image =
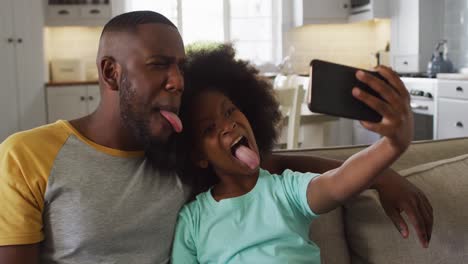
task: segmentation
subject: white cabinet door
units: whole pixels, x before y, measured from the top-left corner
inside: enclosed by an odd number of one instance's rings
[[[89,1],[85,4],[75,4],[61,5],[49,4],[47,0],[43,0],[41,1],[35,0],[35,2],[42,2],[46,12],[45,23],[48,26],[103,26],[112,16],[112,9],[111,2],[120,2],[116,5],[121,6],[124,4],[122,0],[118,1],[114,0],[107,3],[93,4]]]
[[[466,81],[459,81],[443,80],[439,80],[438,85],[438,96],[441,97],[456,99],[468,100],[468,82]]]
[[[19,130],[18,101],[16,86],[15,72],[15,38],[13,30],[13,19],[12,15],[13,5],[13,0],[0,1],[0,84],[0,142],[13,133]]]
[[[350,0],[329,0],[325,1],[321,0],[294,0],[294,11],[293,9],[294,17],[294,26],[300,26],[308,24],[321,23],[347,23],[349,14],[350,6]]]
[[[87,87],[87,96],[88,94],[87,101],[87,113],[91,113],[95,111],[97,108],[100,102],[100,89],[98,85],[91,85]]]
[[[350,1],[342,0],[329,0],[325,1],[321,0],[304,0],[303,3],[303,14],[306,21],[308,20],[337,18],[348,19],[349,13]]]
[[[435,46],[438,41],[443,38],[444,12],[444,1],[436,0],[389,0],[391,15],[391,53],[392,67],[398,72],[426,72],[428,62]]]
[[[457,100],[453,99],[439,98],[438,101],[438,110],[437,135],[438,139],[450,138],[459,137],[464,137],[468,136],[468,100]]]
[[[87,86],[65,86],[63,87],[48,87],[47,90],[48,118],[48,122],[52,123],[59,119],[70,120],[78,118],[87,115],[88,111],[87,98]]]
[[[0,141],[9,135],[20,130],[28,129],[45,123],[45,109],[43,83],[44,83],[43,35],[43,26],[42,5],[40,1],[17,0],[5,0],[0,2],[0,114]]]
[[[392,0],[390,2],[392,10],[391,22],[392,26],[392,44],[391,46],[392,50],[399,54],[418,54],[419,37],[418,39],[419,31],[419,0]]]
[[[15,45],[16,49],[15,55],[16,59],[16,89],[18,90],[20,111],[20,130],[30,129],[42,125],[46,123],[46,117],[45,96],[43,87],[45,80],[43,37],[43,7],[40,1],[20,0],[14,0],[14,29],[16,37],[16,41]]]

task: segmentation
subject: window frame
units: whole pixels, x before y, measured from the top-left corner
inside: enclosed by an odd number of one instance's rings
[[[271,35],[272,43],[271,55],[272,61],[267,62],[275,65],[281,62],[282,54],[282,32],[283,32],[281,27],[282,23],[282,15],[281,8],[283,0],[269,0],[272,1],[271,27],[272,25],[272,37]],[[224,42],[232,42],[231,29],[231,17],[230,0],[222,0],[223,14],[223,32]],[[182,37],[184,36],[182,2],[182,0],[175,0],[177,5],[177,26],[180,33]],[[130,0],[126,0],[125,10],[131,9]],[[252,63],[257,64],[253,60]]]

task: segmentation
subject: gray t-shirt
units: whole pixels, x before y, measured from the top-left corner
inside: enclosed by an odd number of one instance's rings
[[[41,213],[39,241],[30,240],[30,244],[41,241],[41,263],[168,263],[178,211],[186,200],[187,195],[182,184],[176,174],[163,175],[153,169],[144,158],[141,152],[126,152],[108,148],[96,144],[83,137],[67,121],[58,121],[57,123],[24,133],[16,141],[16,145],[28,142],[28,138],[43,139],[42,145],[52,144],[42,150],[32,151],[30,147],[23,148],[33,160],[41,160],[41,156],[50,157],[42,160],[52,160],[50,166],[43,166],[41,162],[37,162],[41,168],[37,169],[40,178],[45,179],[42,187],[33,182],[26,182],[33,193],[38,193],[35,188],[39,189],[43,199],[35,199],[38,204],[37,209]],[[19,208],[17,213],[34,219],[35,209],[27,208]],[[3,238],[12,234],[3,234],[0,222],[0,245]],[[15,147],[13,152],[22,152],[22,147]],[[18,161],[20,167],[28,160]],[[29,230],[32,235],[37,230]],[[12,244],[27,244],[18,242]]]

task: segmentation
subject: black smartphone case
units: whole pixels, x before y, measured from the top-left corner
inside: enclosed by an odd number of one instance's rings
[[[329,62],[318,60],[312,60],[310,64],[311,68],[311,77],[308,104],[309,109],[313,112],[322,113],[335,116],[367,121],[376,122],[381,121],[382,116],[365,104],[355,98],[352,94],[353,87],[358,87],[366,92],[383,100],[380,95],[367,85],[360,81],[354,76],[359,69]],[[363,70],[383,80],[386,81],[379,73]]]

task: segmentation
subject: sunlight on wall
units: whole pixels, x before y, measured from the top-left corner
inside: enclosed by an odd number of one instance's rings
[[[293,65],[295,71],[301,73],[307,73],[310,60],[315,59],[321,59],[362,68],[371,68],[375,60],[372,54],[379,50],[384,50],[387,43],[390,42],[390,20],[374,20],[366,22],[346,24],[309,25],[293,29],[287,33],[284,48],[286,55],[289,47],[293,46],[295,51],[292,57]]]
[[[92,75],[96,68],[95,63],[100,35],[103,27],[48,27],[44,29],[44,43],[45,51],[46,69],[49,69],[49,61],[56,59],[77,59],[81,60],[87,72],[86,75]]]

